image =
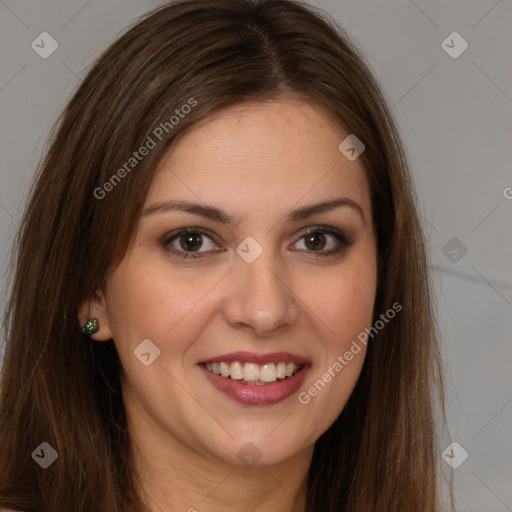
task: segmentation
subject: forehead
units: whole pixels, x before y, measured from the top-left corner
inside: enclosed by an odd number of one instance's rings
[[[369,194],[365,170],[360,159],[351,162],[339,151],[338,146],[349,134],[327,111],[296,100],[275,100],[263,103],[245,103],[220,111],[193,126],[181,136],[161,161],[147,197],[146,204],[177,198],[203,201],[229,210],[257,208],[261,217],[278,205],[288,207],[343,196],[349,197],[361,204],[361,208],[369,208]]]

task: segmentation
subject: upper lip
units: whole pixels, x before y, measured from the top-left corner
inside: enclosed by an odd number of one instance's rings
[[[232,362],[236,361],[253,363],[258,364],[285,362],[287,363],[292,362],[303,365],[309,364],[309,360],[302,356],[287,352],[277,352],[260,354],[246,351],[239,351],[218,356],[214,356],[200,361],[198,364],[203,364],[209,362]]]

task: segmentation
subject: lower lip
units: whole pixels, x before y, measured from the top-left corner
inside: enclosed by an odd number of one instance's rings
[[[304,380],[309,369],[309,365],[302,366],[304,367],[294,375],[276,383],[263,385],[251,385],[243,384],[239,381],[227,377],[223,377],[207,370],[203,365],[199,365],[201,369],[209,380],[217,389],[238,402],[247,405],[270,405],[284,400],[294,394],[299,388]]]

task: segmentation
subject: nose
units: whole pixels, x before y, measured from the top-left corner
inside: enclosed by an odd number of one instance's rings
[[[255,261],[249,263],[237,257],[233,271],[229,273],[229,288],[227,292],[224,310],[225,318],[229,325],[236,328],[251,331],[259,337],[270,337],[278,331],[296,324],[299,312],[298,299],[293,290],[293,285],[284,269],[278,263],[276,258],[268,251],[264,251]]]

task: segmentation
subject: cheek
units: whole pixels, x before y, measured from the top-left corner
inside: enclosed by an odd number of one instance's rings
[[[357,382],[364,362],[366,351],[366,344],[362,340],[361,334],[371,326],[376,287],[376,265],[370,250],[367,257],[361,255],[350,260],[350,264],[341,265],[320,283],[308,304],[317,319],[315,326],[315,339],[318,344],[316,352],[316,363],[303,391],[298,396],[298,401],[305,410],[312,423],[309,441],[315,441],[337,418],[345,406]]]
[[[170,269],[168,263],[154,261],[149,266],[144,258],[136,255],[129,259],[129,265],[116,269],[109,281],[107,301],[114,341],[127,374],[143,370],[134,355],[134,351],[147,338],[158,347],[160,354],[157,365],[168,367],[181,362],[197,338],[206,330],[214,312],[212,306],[215,284],[222,279],[223,273],[215,271],[203,272],[177,272]]]
[[[215,281],[207,275],[204,279],[191,278],[186,272],[172,272],[165,265],[159,264],[154,265],[140,264],[132,260],[129,267],[117,269],[110,280],[109,293],[107,297],[109,304],[109,312],[125,327],[125,331],[136,332],[145,336],[151,335],[157,338],[161,338],[183,319],[192,312],[205,296]]]
[[[316,279],[313,287],[309,286],[307,296],[305,288],[301,296],[308,297],[306,303],[318,320],[317,327],[323,334],[317,338],[324,341],[326,348],[340,350],[371,324],[375,298],[376,286],[376,265],[372,250],[365,254],[354,254],[349,261]]]

